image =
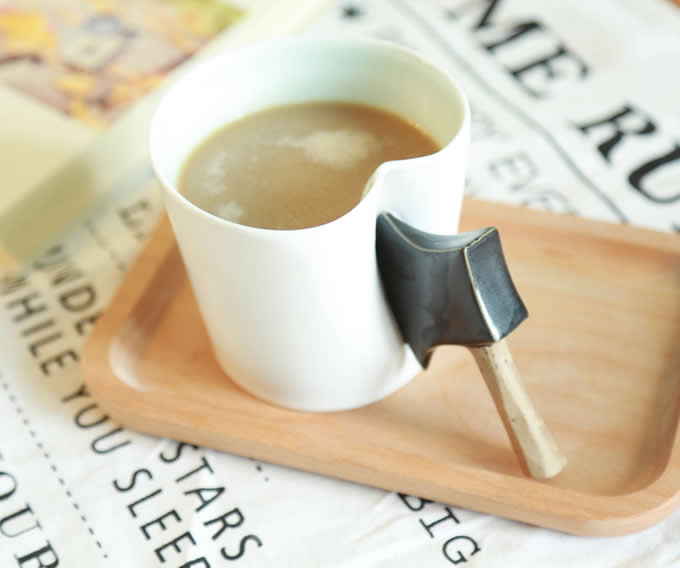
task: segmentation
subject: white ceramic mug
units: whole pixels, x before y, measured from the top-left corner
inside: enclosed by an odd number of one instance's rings
[[[463,93],[446,73],[409,50],[375,40],[294,38],[274,41],[230,52],[195,68],[168,90],[154,115],[150,138],[151,160],[163,188],[166,208],[219,364],[232,379],[250,393],[279,405],[302,410],[323,411],[350,409],[380,400],[407,383],[422,369],[401,336],[384,295],[376,263],[375,232],[377,214],[385,210],[424,231],[449,235],[457,231],[469,142],[469,108]],[[363,103],[389,110],[420,126],[444,149],[426,157],[383,163],[369,181],[370,190],[359,204],[343,216],[324,225],[296,230],[269,230],[240,225],[209,214],[178,194],[177,181],[182,166],[193,147],[219,128],[243,116],[270,107],[309,101],[337,101]]]

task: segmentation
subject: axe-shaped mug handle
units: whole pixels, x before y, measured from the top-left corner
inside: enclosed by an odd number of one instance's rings
[[[376,248],[379,269],[386,296],[403,336],[423,366],[427,367],[432,352],[436,346],[444,344],[463,345],[470,349],[485,380],[515,452],[525,473],[536,478],[549,478],[558,474],[567,462],[528,396],[504,338],[529,315],[509,274],[497,229],[491,228],[451,236],[430,234],[416,229],[387,213],[381,213],[377,219]]]

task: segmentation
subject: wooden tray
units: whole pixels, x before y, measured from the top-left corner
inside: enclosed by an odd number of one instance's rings
[[[84,374],[90,390],[110,416],[132,429],[191,442],[234,453],[577,534],[614,535],[641,530],[666,517],[680,502],[680,435],[677,430],[680,405],[680,242],[677,236],[469,200],[463,208],[464,230],[492,224],[500,229],[511,270],[531,316],[509,339],[532,399],[570,461],[565,471],[549,482],[540,482],[523,477],[483,380],[466,349],[455,347],[439,348],[429,369],[386,400],[354,411],[318,414],[292,411],[269,405],[244,392],[222,373],[212,355],[168,222],[163,221],[92,333],[83,353]]]

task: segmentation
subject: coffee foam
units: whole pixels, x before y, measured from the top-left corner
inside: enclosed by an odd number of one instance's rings
[[[227,171],[227,161],[228,157],[226,151],[221,151],[216,153],[214,157],[208,163],[204,171],[204,178],[201,186],[206,195],[217,195],[223,192],[223,186]]]
[[[245,210],[234,200],[227,201],[229,202],[218,204],[215,208],[214,214],[226,220],[238,223],[245,213]]]
[[[380,151],[381,143],[375,135],[366,131],[351,129],[338,129],[336,130],[316,130],[303,136],[285,136],[275,142],[280,145],[301,149],[307,159],[325,166],[341,169],[352,168],[373,153]]]

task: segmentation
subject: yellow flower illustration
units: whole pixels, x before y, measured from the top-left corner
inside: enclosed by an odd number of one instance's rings
[[[75,98],[69,103],[69,114],[73,117],[93,128],[98,129],[104,129],[108,124],[108,120],[105,119],[95,106],[93,107],[87,104],[83,99]]]
[[[57,79],[56,84],[60,90],[70,95],[85,98],[92,92],[96,85],[96,79],[88,73],[71,73],[69,74],[63,75]]]
[[[90,4],[94,11],[98,12],[109,13],[115,13],[116,9],[116,2],[113,0],[89,0],[89,4]]]
[[[57,41],[47,22],[40,14],[36,12],[6,9],[8,10],[0,10],[0,34],[6,50],[21,53],[27,53],[46,54],[51,53],[56,49]]]

